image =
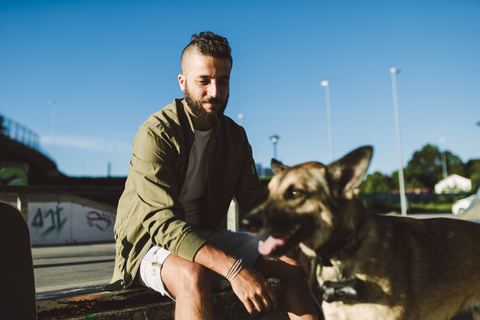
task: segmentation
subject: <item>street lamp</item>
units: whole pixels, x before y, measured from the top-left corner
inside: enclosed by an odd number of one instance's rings
[[[443,178],[446,179],[447,175],[446,158],[445,150],[443,146],[444,141],[445,143],[445,138],[442,137],[440,140],[441,146],[441,150],[442,164],[442,168]]]
[[[277,156],[277,152],[276,145],[280,137],[275,134],[274,135],[270,137],[270,139],[273,145],[274,155],[274,159],[277,159],[278,161]]]
[[[242,113],[238,114],[239,125],[242,126],[242,121],[244,117],[244,115],[245,114]]]
[[[402,153],[400,131],[399,117],[398,106],[398,102],[396,80],[396,74],[400,72],[400,70],[392,67],[390,70],[392,81],[393,102],[394,106],[395,124],[396,128],[397,148],[398,159],[399,171],[399,184],[400,188],[401,208],[401,214],[405,216],[406,214],[406,202],[404,181],[403,168]]]
[[[329,81],[325,80],[321,82],[321,86],[325,87],[326,99],[327,113],[328,131],[329,139],[330,155],[330,159],[332,163],[334,160],[333,136],[332,127],[331,111],[330,100],[329,85]]]
[[[55,119],[56,103],[53,99],[49,99],[48,102],[52,107],[52,132],[51,151],[51,158],[54,162],[55,158]]]

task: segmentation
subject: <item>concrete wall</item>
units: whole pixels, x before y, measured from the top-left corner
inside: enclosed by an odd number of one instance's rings
[[[113,230],[115,219],[115,207],[107,205],[83,198],[69,195],[30,195],[28,202],[28,224],[30,232],[32,246],[81,243],[114,241]],[[16,197],[12,196],[0,196],[0,200],[6,201],[16,205]]]
[[[30,195],[28,198],[28,224],[30,232],[32,246],[84,243],[89,243],[114,241],[113,229],[115,222],[116,214],[116,207],[97,202],[92,200],[70,195],[61,195]],[[233,199],[227,214],[226,225],[227,229],[237,232],[239,229],[239,207]],[[8,202],[16,206],[17,202],[16,196],[10,195],[0,195],[0,200]]]

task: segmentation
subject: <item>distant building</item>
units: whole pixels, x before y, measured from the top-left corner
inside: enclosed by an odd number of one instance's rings
[[[435,186],[435,193],[438,194],[447,193],[470,192],[472,188],[472,184],[470,179],[454,174],[453,174],[438,182]]]

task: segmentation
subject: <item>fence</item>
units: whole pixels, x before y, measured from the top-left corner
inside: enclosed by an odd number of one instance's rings
[[[9,138],[25,145],[41,153],[47,157],[51,158],[49,154],[48,154],[42,150],[41,151],[39,135],[28,128],[12,119],[11,119],[0,114],[0,126],[4,129],[2,133]]]
[[[410,193],[405,195],[409,204],[417,203],[416,204],[440,203],[444,203],[453,202],[459,199],[465,198],[469,196],[474,193],[466,193],[444,194],[435,194],[431,193],[419,194]],[[375,193],[371,194],[359,194],[358,198],[367,204],[383,202],[381,203],[400,203],[400,194],[386,193]]]

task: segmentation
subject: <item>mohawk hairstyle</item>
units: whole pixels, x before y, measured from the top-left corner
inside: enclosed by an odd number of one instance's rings
[[[184,73],[184,67],[186,59],[190,54],[196,50],[203,55],[214,57],[214,58],[227,59],[230,61],[231,65],[233,65],[233,59],[231,55],[231,49],[228,41],[226,38],[211,32],[202,32],[199,34],[194,34],[191,39],[191,41],[185,48],[182,53],[181,58],[181,65],[182,73]]]

